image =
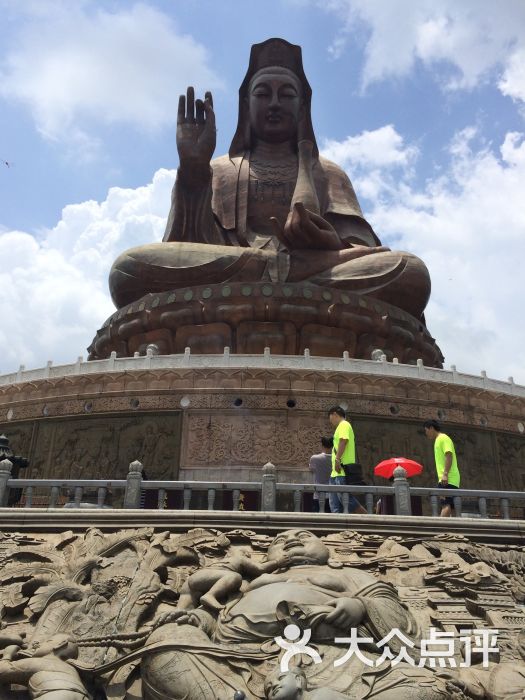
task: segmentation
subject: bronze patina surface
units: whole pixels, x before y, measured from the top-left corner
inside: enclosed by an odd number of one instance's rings
[[[221,308],[215,308],[226,284],[252,285],[256,295],[264,295],[266,287],[291,285],[329,295],[345,292],[377,306],[379,319],[370,327],[365,309],[357,305],[352,317],[336,309],[331,319],[313,312],[314,337],[303,331],[305,316],[299,308],[288,322],[269,310],[266,328],[259,327],[257,344],[294,355],[303,342],[315,343],[315,355],[340,356],[340,345],[354,357],[366,357],[377,346],[388,354],[400,354],[399,345],[410,353],[414,346],[413,332],[422,334],[420,357],[431,366],[442,366],[442,356],[426,329],[423,313],[430,294],[430,278],[424,263],[414,255],[385,248],[363,215],[349,178],[340,167],[319,155],[311,119],[311,89],[303,71],[301,48],[278,38],[252,46],[249,68],[239,91],[239,121],[228,154],[212,160],[216,142],[215,116],[211,93],[197,101],[192,87],[180,98],[177,125],[177,145],[180,163],[172,197],[172,204],[163,242],[144,245],[126,251],[114,262],[110,275],[110,292],[119,311],[99,331],[90,349],[90,359],[107,357],[113,349],[122,357],[158,341],[167,354],[184,341],[196,352],[219,352],[228,342],[235,353],[238,319],[260,323],[257,312],[247,310],[242,296],[231,296],[221,325]],[[195,297],[195,286],[209,286],[211,298],[204,305],[209,321],[187,320],[175,308],[161,317],[156,310],[159,294],[172,292],[176,298],[191,301]],[[145,313],[133,327],[122,328],[122,312],[135,313],[135,306]],[[411,317],[410,327],[402,338],[396,329],[396,315]],[[178,326],[199,325],[196,333],[177,334]]]

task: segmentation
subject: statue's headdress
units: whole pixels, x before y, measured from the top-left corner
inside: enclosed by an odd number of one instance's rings
[[[229,157],[242,156],[249,147],[248,137],[249,131],[249,112],[247,99],[248,95],[249,84],[253,76],[262,69],[276,66],[290,70],[299,80],[302,86],[305,111],[301,127],[301,133],[300,138],[311,141],[314,146],[314,156],[318,156],[318,151],[311,119],[311,101],[312,91],[303,70],[301,47],[290,43],[280,38],[271,38],[259,44],[252,45],[248,69],[239,91],[239,111],[237,128],[229,150]]]

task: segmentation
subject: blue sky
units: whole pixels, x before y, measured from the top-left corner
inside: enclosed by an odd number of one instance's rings
[[[175,130],[177,96],[191,83],[199,93],[213,90],[218,129],[217,156],[227,150],[235,125],[238,88],[246,69],[250,44],[278,35],[302,46],[305,70],[313,89],[313,123],[321,150],[348,171],[364,211],[384,244],[419,254],[430,268],[434,292],[426,314],[429,327],[445,354],[446,364],[476,375],[483,368],[493,377],[525,382],[524,280],[520,271],[525,250],[525,2],[504,0],[496,5],[485,0],[243,0],[148,0],[0,0],[3,43],[0,49],[0,230],[1,282],[0,373],[14,370],[22,363],[31,367],[77,359],[112,308],[107,289],[107,274],[114,258],[126,248],[161,238],[177,161]]]

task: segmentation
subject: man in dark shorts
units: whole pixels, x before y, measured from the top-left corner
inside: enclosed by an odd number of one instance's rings
[[[330,436],[326,437],[322,436],[321,441],[322,452],[311,456],[309,464],[309,468],[313,473],[314,479],[314,483],[319,484],[328,484],[332,468],[332,458],[333,438]],[[313,496],[313,511],[318,513],[320,509],[319,502],[319,496],[316,491]]]
[[[427,438],[434,441],[434,450],[435,462],[438,479],[438,488],[451,489],[457,489],[460,485],[460,473],[458,468],[455,450],[453,442],[449,436],[442,432],[440,424],[435,420],[431,419],[424,422],[424,426],[425,434]],[[454,504],[453,497],[446,497],[441,499],[441,517],[450,517],[454,508]]]

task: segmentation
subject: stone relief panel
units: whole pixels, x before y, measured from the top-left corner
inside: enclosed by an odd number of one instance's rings
[[[308,466],[310,455],[319,452],[320,437],[331,432],[324,411],[335,402],[333,396],[299,397],[294,408],[285,408],[290,394],[242,396],[242,406],[232,408],[237,395],[204,393],[191,395],[185,424],[182,430],[182,411],[173,410],[183,396],[164,395],[156,402],[153,397],[139,397],[140,412],[130,411],[130,398],[121,399],[121,410],[127,405],[128,416],[112,416],[85,415],[66,419],[42,418],[36,421],[0,425],[0,432],[5,432],[15,453],[30,458],[30,466],[23,475],[38,478],[54,476],[61,478],[124,478],[130,461],[138,459],[144,464],[150,478],[171,479],[177,476],[179,461],[185,468],[184,477],[207,479],[205,469],[213,469],[213,479],[219,479],[221,468],[228,478],[252,479],[254,470],[271,460],[280,470],[285,479],[310,481]],[[525,436],[494,432],[488,429],[449,426],[447,416],[442,424],[455,443],[464,488],[519,490],[525,489]],[[396,405],[392,403],[386,417],[351,417],[355,432],[358,456],[367,483],[374,483],[373,467],[384,458],[395,456],[406,456],[424,464],[425,472],[411,483],[422,487],[436,484],[432,444],[424,437],[420,420],[433,412],[413,416],[413,421],[395,414]],[[349,401],[350,417],[370,408],[364,399]],[[245,473],[237,471],[234,476],[227,468],[249,466]]]
[[[183,441],[183,464],[189,469],[208,466],[215,468],[235,466],[258,467],[271,460],[283,472],[297,472],[297,476],[309,480],[308,464],[310,456],[320,451],[320,436],[332,434],[324,412],[319,412],[317,416],[301,412],[286,411],[268,413],[240,409],[236,412],[228,411],[220,413],[188,412]],[[525,439],[502,435],[497,437],[498,444],[507,446],[496,451],[496,435],[489,431],[471,430],[445,425],[444,430],[454,440],[464,488],[496,490],[500,489],[519,490],[525,467],[525,456],[520,463],[521,454],[525,455]],[[384,459],[396,456],[408,457],[424,465],[424,473],[411,481],[416,486],[434,486],[436,482],[433,448],[433,444],[426,439],[420,423],[409,423],[393,419],[384,421],[362,418],[351,419],[356,439],[357,456],[367,483],[384,483],[383,479],[374,479],[373,467]],[[247,472],[238,474],[237,479],[248,478]],[[506,473],[506,481],[502,480],[501,473]]]
[[[19,426],[13,431],[11,426],[5,426],[5,431],[15,450],[20,450],[31,461],[24,475],[28,478],[101,479],[126,479],[129,463],[137,459],[142,462],[150,479],[176,479],[178,474],[181,434],[181,412],[173,412],[160,416],[137,414],[125,417],[95,417],[85,416],[78,419],[48,420]],[[32,430],[36,431],[31,445],[24,437]]]
[[[501,472],[502,486],[505,490],[514,490],[521,491],[525,490],[525,438],[502,434],[497,436],[497,448]]]
[[[308,468],[309,459],[312,454],[319,452],[320,436],[329,433],[328,421],[324,422],[322,417],[277,412],[269,415],[246,415],[246,412],[226,412],[220,415],[210,414],[188,413],[184,430],[185,446],[183,460],[185,466],[193,467],[250,465],[260,466],[269,461],[277,465],[299,470]]]
[[[522,697],[525,686],[525,556],[520,545],[485,544],[459,534],[385,536],[346,530],[319,537],[305,529],[266,532],[242,529],[196,528],[178,533],[141,528],[111,532],[91,528],[83,532],[23,533],[0,532],[0,698],[26,700],[38,697],[127,700],[268,700],[272,699],[391,700],[403,697],[418,700],[512,700]],[[290,624],[309,637],[284,674],[281,670],[288,649],[281,642],[289,638]],[[347,655],[349,636],[357,631],[359,654]],[[441,640],[437,648],[427,643],[433,637]],[[311,649],[318,655],[312,663]]]
[[[436,476],[434,462],[433,443],[426,439],[421,424],[410,424],[394,420],[390,421],[374,422],[369,420],[355,419],[354,424],[359,457],[367,473],[372,478],[374,465],[383,459],[396,456],[408,457],[422,464],[425,468],[422,475],[412,480],[413,484],[419,486],[435,486]],[[461,475],[461,483],[464,488],[497,490],[502,488],[499,465],[494,444],[494,435],[488,431],[477,431],[460,428],[443,423],[443,429],[452,439],[454,443]]]
[[[34,423],[25,423],[23,424],[15,424],[11,425],[7,424],[0,424],[0,435],[4,434],[8,437],[10,447],[15,455],[26,456],[30,453],[33,435],[36,427]]]

